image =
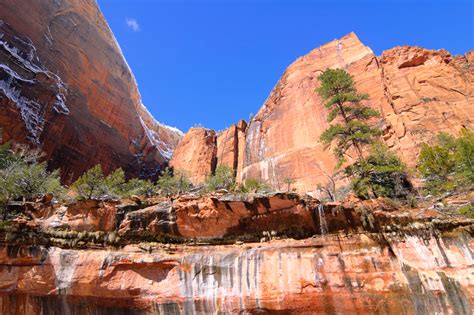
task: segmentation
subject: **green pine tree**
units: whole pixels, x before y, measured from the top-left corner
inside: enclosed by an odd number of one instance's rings
[[[438,134],[436,143],[432,145],[424,144],[422,145],[417,167],[422,176],[425,180],[425,191],[430,194],[439,194],[456,189],[459,187],[469,187],[474,184],[474,132],[464,129],[457,138],[443,132]]]
[[[184,172],[180,172],[174,175],[170,168],[165,168],[161,173],[161,175],[157,182],[157,185],[163,195],[168,196],[168,197],[173,195],[185,193],[190,189],[192,185],[188,178]]]
[[[4,221],[9,214],[5,211],[11,201],[25,199],[30,200],[38,196],[46,194],[53,194],[54,197],[61,197],[64,191],[60,181],[59,171],[48,171],[46,162],[39,163],[39,159],[44,156],[41,151],[22,146],[18,146],[13,150],[9,144],[0,145],[0,208],[3,212]]]
[[[406,197],[411,186],[407,178],[405,167],[396,155],[390,152],[386,146],[377,142],[381,134],[381,130],[370,125],[369,122],[372,118],[380,116],[379,112],[363,104],[362,101],[368,100],[368,94],[359,94],[356,89],[352,77],[344,69],[327,69],[318,77],[322,85],[316,90],[325,102],[325,107],[329,109],[328,120],[330,126],[320,137],[321,141],[328,146],[335,141],[334,153],[338,159],[337,168],[346,162],[345,158],[351,148],[356,155],[355,162],[344,169],[346,174],[352,178],[352,189],[359,196],[365,198],[382,196],[395,197]],[[366,150],[367,146],[371,146],[370,150]]]
[[[381,115],[375,110],[362,104],[361,101],[369,99],[367,94],[359,94],[355,88],[352,77],[343,69],[328,69],[319,76],[321,85],[317,90],[318,94],[322,97],[325,102],[325,107],[329,109],[328,120],[330,126],[321,136],[321,141],[327,145],[336,140],[335,154],[338,159],[338,166],[342,165],[345,161],[345,156],[348,150],[352,148],[356,151],[358,161],[363,160],[363,150],[364,146],[373,142],[381,133],[379,129],[371,127],[367,122],[371,118]],[[338,116],[341,122],[332,123]]]
[[[97,164],[82,175],[73,183],[72,187],[74,191],[78,194],[78,199],[88,199],[97,198],[101,197],[104,193],[105,187],[104,188],[105,177],[103,173],[101,165]]]

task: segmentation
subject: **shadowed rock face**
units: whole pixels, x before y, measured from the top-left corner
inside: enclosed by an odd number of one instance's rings
[[[288,177],[296,180],[292,186],[300,192],[314,191],[318,184],[326,184],[329,175],[333,173],[336,161],[330,149],[326,149],[319,140],[320,136],[328,127],[327,116],[328,112],[315,90],[319,85],[318,77],[326,68],[343,68],[351,74],[359,92],[369,94],[370,100],[366,104],[381,112],[382,117],[373,121],[384,131],[383,140],[410,166],[414,166],[421,143],[432,140],[437,133],[441,131],[457,134],[462,127],[474,129],[474,91],[474,69],[472,52],[463,56],[452,56],[445,50],[436,51],[407,46],[394,48],[384,52],[381,57],[376,57],[370,48],[362,44],[355,34],[351,34],[315,49],[290,65],[275,86],[264,105],[244,129],[243,141],[236,146],[236,127],[232,126],[219,136],[217,144],[218,160],[222,157],[222,162],[234,167],[238,181],[253,178],[265,181],[276,189],[284,189],[283,179]],[[176,159],[185,152],[175,152]],[[235,156],[241,157],[236,167]],[[238,154],[233,153],[236,147]]]
[[[255,313],[314,314],[431,314],[471,314],[474,292],[472,284],[473,274],[472,242],[461,235],[454,238],[432,238],[425,240],[418,237],[410,237],[381,246],[363,234],[346,237],[329,236],[299,241],[277,241],[260,245],[195,247],[172,248],[168,250],[155,249],[150,255],[131,245],[119,251],[47,249],[41,246],[19,247],[2,246],[0,253],[0,309],[2,314],[169,314]]]
[[[153,119],[141,102],[136,83],[115,39],[94,0],[28,1],[0,0],[0,104],[2,111],[0,115],[1,142],[12,141],[40,146],[46,153],[51,168],[61,168],[63,180],[69,182],[94,165],[101,163],[106,172],[121,166],[130,175],[154,175],[168,160],[181,135],[179,131],[160,124]]]

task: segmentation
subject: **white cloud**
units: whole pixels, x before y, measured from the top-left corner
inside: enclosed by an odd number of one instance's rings
[[[136,32],[140,31],[140,27],[136,19],[130,18],[126,18],[126,22],[127,26],[133,30],[135,32]]]

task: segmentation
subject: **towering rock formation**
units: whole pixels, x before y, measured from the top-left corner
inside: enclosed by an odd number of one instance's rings
[[[234,124],[230,127],[218,133],[212,130],[204,128],[191,128],[179,143],[170,162],[175,172],[185,172],[193,184],[198,185],[204,182],[207,177],[212,174],[218,166],[223,165],[229,166],[234,170],[236,174],[240,174],[243,168],[245,140],[245,132],[248,124],[242,119],[238,124]]]
[[[197,185],[205,181],[206,177],[212,173],[216,166],[216,156],[217,152],[216,139],[216,131],[198,127],[192,127],[186,134],[179,143],[170,162],[170,166],[174,169],[175,173],[181,172],[187,175],[193,184]]]
[[[336,161],[331,151],[325,149],[319,138],[323,131],[328,128],[327,112],[320,97],[313,91],[320,85],[316,77],[327,68],[343,68],[353,76],[357,88],[360,92],[369,94],[368,105],[383,113],[378,125],[384,129],[384,138],[388,145],[393,148],[408,165],[414,166],[420,143],[431,140],[439,131],[458,132],[462,125],[473,129],[474,101],[474,87],[473,66],[468,59],[461,57],[452,57],[445,51],[434,51],[413,47],[398,47],[383,53],[381,58],[376,57],[370,49],[362,44],[355,34],[351,33],[339,40],[334,41],[312,51],[307,55],[297,60],[288,68],[271,93],[268,99],[249,125],[246,140],[246,152],[242,177],[247,178],[257,177],[267,181],[274,186],[278,186],[278,181],[288,176],[296,180],[295,186],[300,191],[310,191],[315,189],[316,185],[327,181],[327,174],[332,174]]]
[[[241,173],[243,167],[244,157],[245,139],[245,135],[247,124],[243,119],[237,125],[233,125],[220,133],[217,139],[217,166],[222,165],[226,165],[231,167],[235,170],[237,174]]]
[[[0,0],[0,105],[2,109],[0,115],[1,141],[24,142],[41,147],[45,151],[51,168],[61,168],[63,178],[66,182],[71,181],[93,165],[100,163],[107,172],[120,166],[130,174],[151,175],[168,160],[181,135],[180,131],[160,124],[154,120],[142,104],[135,80],[112,33],[94,0],[28,1]]]
[[[328,112],[315,90],[319,86],[318,77],[326,68],[343,68],[353,76],[357,88],[360,92],[369,94],[370,99],[367,104],[381,112],[383,116],[376,122],[384,131],[383,139],[410,166],[414,166],[420,143],[430,141],[440,131],[456,133],[463,127],[474,128],[474,69],[472,53],[468,53],[466,57],[454,56],[443,50],[435,51],[414,47],[397,47],[384,52],[381,57],[376,57],[370,49],[362,44],[355,34],[351,34],[315,49],[289,66],[272,91],[266,102],[245,130],[245,144],[238,146],[238,156],[243,156],[239,168],[226,155],[225,159],[235,167],[238,181],[250,178],[262,179],[275,188],[282,187],[282,180],[288,177],[295,180],[294,187],[301,192],[314,191],[318,183],[325,183],[333,172],[336,162],[331,150],[324,147],[318,138],[328,126],[326,118]],[[229,140],[218,142],[217,152],[228,152]],[[235,134],[232,126],[222,137],[229,138],[228,133]]]

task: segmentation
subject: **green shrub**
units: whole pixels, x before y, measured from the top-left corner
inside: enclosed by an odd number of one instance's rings
[[[286,191],[289,192],[291,191],[291,187],[295,182],[296,181],[292,178],[290,177],[286,177],[283,179],[283,183],[284,183],[286,187]]]
[[[235,183],[234,170],[230,167],[226,165],[219,165],[216,169],[214,175],[209,176],[206,180],[205,187],[206,185],[206,191],[215,191],[220,189],[233,190],[235,187]]]
[[[418,169],[425,181],[425,192],[431,194],[437,195],[454,189],[460,186],[471,185],[474,183],[474,132],[469,131],[464,129],[458,138],[456,138],[446,133],[438,133],[437,142],[433,145],[423,144],[421,150],[418,161]]]
[[[126,181],[124,172],[120,167],[107,176],[105,176],[100,165],[96,165],[83,174],[72,186],[72,188],[77,194],[78,199],[92,199],[126,197],[133,195],[151,195],[155,190],[154,185],[148,180],[143,180],[135,178]]]
[[[385,197],[406,199],[412,191],[412,187],[408,179],[405,166],[395,154],[389,150],[387,146],[381,143],[374,143],[370,148],[368,156],[361,161],[358,161],[352,165],[346,168],[346,174],[353,177],[351,183],[353,191],[360,197],[365,198],[370,198],[372,193],[376,197]]]
[[[459,208],[458,211],[461,214],[470,218],[474,218],[474,205],[470,204],[471,205],[466,205]]]
[[[37,196],[47,194],[52,194],[56,197],[60,197],[64,191],[60,182],[59,171],[48,171],[46,162],[40,163],[39,159],[43,156],[39,150],[30,150],[26,147],[19,147],[13,150],[8,143],[0,146],[0,208],[5,210],[7,204],[13,200],[17,200],[22,198],[31,199]],[[4,211],[4,218],[6,214]]]
[[[265,183],[257,179],[247,179],[241,187],[240,190],[244,193],[251,193],[264,192],[268,192],[271,190],[269,186]]]
[[[87,171],[83,174],[75,181],[71,187],[77,194],[78,199],[85,199],[100,198],[107,194],[107,190],[105,181],[105,177],[103,173],[101,165],[96,165]]]
[[[181,172],[178,173],[174,176],[172,172],[169,168],[164,169],[161,174],[161,175],[157,182],[157,185],[162,194],[166,196],[169,196],[177,194],[181,194],[189,191],[192,185],[185,173]]]
[[[149,180],[144,180],[136,178],[133,178],[123,184],[121,188],[121,192],[120,192],[122,196],[127,197],[133,195],[142,195],[149,196],[153,195],[156,190],[156,188],[154,184]]]

